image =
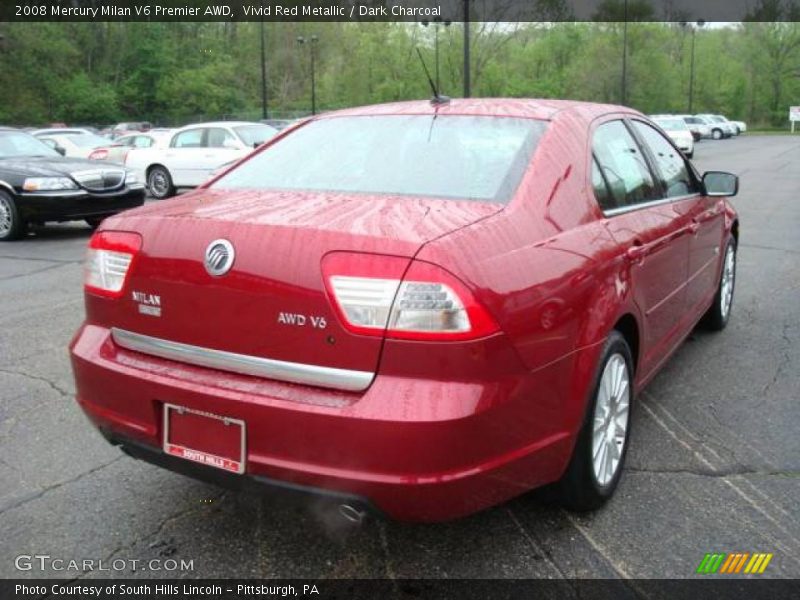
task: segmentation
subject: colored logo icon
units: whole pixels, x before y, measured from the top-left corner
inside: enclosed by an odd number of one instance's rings
[[[702,574],[763,574],[774,555],[771,553],[706,553],[695,573]]]

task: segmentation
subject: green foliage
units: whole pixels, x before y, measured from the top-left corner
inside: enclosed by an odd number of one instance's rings
[[[260,23],[110,23],[0,23],[6,44],[0,50],[0,122],[28,125],[59,121],[104,124],[118,120],[146,120],[172,126],[193,120],[243,116],[256,119],[261,113]],[[647,1],[628,1],[627,54],[627,103],[647,113],[688,111],[691,47],[695,45],[694,112],[717,112],[765,126],[784,126],[789,104],[800,104],[800,23],[793,16],[798,4],[790,0],[762,0],[752,14],[753,19],[771,15],[785,22],[746,22],[735,26],[694,28],[673,23],[655,23]],[[318,108],[326,109],[431,96],[416,53],[418,47],[433,75],[437,32],[442,93],[459,97],[463,78],[463,27],[459,24],[423,27],[412,23],[265,23],[264,32],[270,115],[309,111],[312,44],[298,45],[296,37],[316,34],[320,41],[314,45]],[[619,22],[545,23],[472,23],[471,30],[473,96],[556,97],[619,103],[622,77],[623,27]],[[621,18],[622,0],[605,0],[599,6],[598,19]],[[565,4],[560,0],[536,0],[543,15],[564,16]]]

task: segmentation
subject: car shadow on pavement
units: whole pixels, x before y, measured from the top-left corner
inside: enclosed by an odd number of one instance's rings
[[[80,223],[56,223],[44,225],[30,225],[27,235],[24,239],[30,239],[60,241],[71,239],[88,238],[91,236],[94,230],[87,225]]]

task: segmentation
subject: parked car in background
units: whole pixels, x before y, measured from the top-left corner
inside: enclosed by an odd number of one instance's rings
[[[719,115],[703,114],[699,114],[694,116],[704,119],[711,129],[713,139],[717,140],[731,137],[736,135],[736,128],[723,117]]]
[[[29,223],[39,224],[49,221],[85,220],[91,227],[96,227],[105,217],[133,207],[141,206],[145,200],[143,180],[137,180],[135,174],[119,166],[80,159],[63,157],[40,139],[18,130],[6,128],[0,130],[0,241],[12,240],[24,236]]]
[[[296,122],[296,120],[288,119],[263,119],[259,122],[275,128],[277,130],[282,130]]]
[[[40,140],[51,147],[62,155],[73,158],[88,158],[94,149],[109,144],[111,140],[91,133],[62,135],[52,134],[40,134],[36,136]]]
[[[162,146],[168,139],[169,130],[151,130],[146,133],[137,133],[125,135],[116,139],[109,145],[96,148],[87,156],[91,160],[103,160],[109,162],[121,164],[125,164],[130,151],[134,149],[145,149],[154,147],[161,142]]]
[[[178,188],[195,187],[206,181],[214,170],[226,163],[244,157],[256,147],[273,137],[278,132],[275,128],[261,123],[225,121],[195,124],[174,130],[167,143],[146,149],[136,150],[128,155],[125,165],[136,170],[147,183],[148,190],[153,197],[161,199],[173,196]]]
[[[662,128],[686,157],[692,159],[694,154],[694,146],[695,142],[694,137],[688,126],[683,119],[676,117],[655,117],[654,122]]]
[[[290,488],[336,503],[345,517],[357,520],[369,509],[396,519],[416,521],[455,519],[552,483],[570,509],[597,509],[612,495],[624,470],[636,397],[701,319],[712,329],[724,329],[732,311],[739,220],[727,198],[739,189],[736,175],[711,171],[702,176],[657,125],[631,108],[552,100],[469,99],[434,103],[420,101],[356,108],[322,115],[252,153],[214,181],[171,202],[152,204],[105,221],[90,242],[85,282],[86,319],[70,344],[78,404],[101,433],[130,455],[185,474],[240,489]],[[178,132],[200,143],[218,123]]]
[[[684,120],[695,138],[695,142],[703,139],[708,139],[712,137],[711,127],[704,121],[706,120],[690,115],[674,115]]]
[[[743,133],[747,131],[747,126],[746,122],[740,121],[729,121],[736,127],[737,131],[737,135]]]
[[[149,131],[152,127],[151,123],[144,121],[142,122],[125,122],[114,125],[111,129],[111,138],[113,139],[129,133],[144,132]]]
[[[48,128],[38,128],[31,131],[30,133],[35,136],[58,135],[77,135],[94,134],[89,129],[77,127],[52,127]]]

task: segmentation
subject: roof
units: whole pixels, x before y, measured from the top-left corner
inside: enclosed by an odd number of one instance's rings
[[[553,118],[557,113],[567,110],[576,109],[599,115],[610,112],[623,111],[628,112],[632,109],[618,106],[566,100],[540,99],[505,99],[501,98],[471,99],[453,99],[443,104],[434,104],[429,101],[410,101],[375,105],[345,109],[325,114],[324,116],[362,116],[423,114],[493,116],[499,116],[548,120]]]
[[[181,129],[199,127],[233,127],[242,126],[265,125],[261,123],[249,121],[216,121],[214,122],[208,122],[192,123],[179,128]],[[148,133],[147,131],[142,133]]]

